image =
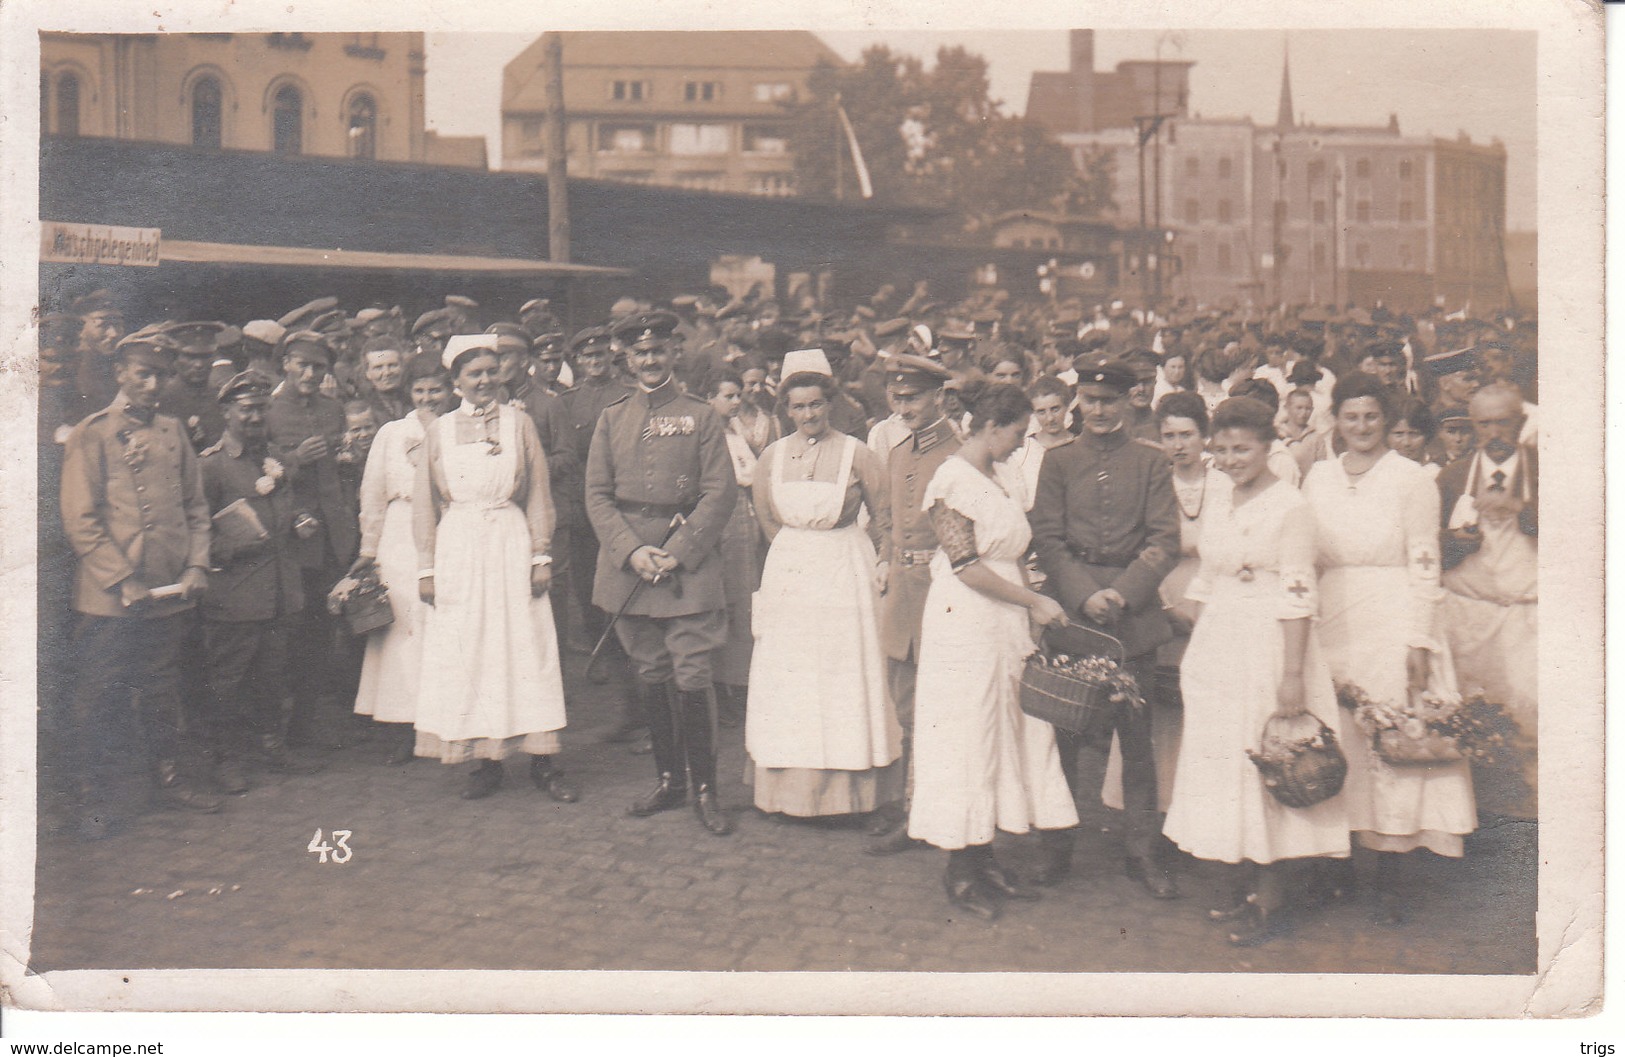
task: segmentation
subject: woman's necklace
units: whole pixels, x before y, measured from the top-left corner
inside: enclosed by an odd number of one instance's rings
[[[1174,479],[1176,501],[1182,514],[1187,521],[1195,521],[1199,518],[1204,504],[1207,481],[1207,475],[1205,471],[1193,486],[1175,474]],[[1186,497],[1194,492],[1196,497],[1195,510],[1190,509]]]

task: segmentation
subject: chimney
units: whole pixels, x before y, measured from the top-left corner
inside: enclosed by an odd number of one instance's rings
[[[1069,71],[1075,76],[1079,75],[1092,76],[1094,69],[1094,45],[1092,29],[1071,29],[1069,33],[1070,60]]]

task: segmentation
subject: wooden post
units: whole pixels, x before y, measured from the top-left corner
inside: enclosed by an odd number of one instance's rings
[[[544,68],[547,86],[547,106],[545,124],[548,184],[549,256],[554,263],[570,262],[570,228],[567,183],[566,116],[563,93],[562,54],[562,35],[556,31],[548,34],[544,50]]]

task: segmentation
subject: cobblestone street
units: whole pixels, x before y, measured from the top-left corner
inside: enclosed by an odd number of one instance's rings
[[[521,760],[509,760],[505,788],[484,802],[458,799],[464,771],[421,760],[406,767],[383,767],[379,741],[364,741],[323,753],[327,770],[312,776],[268,777],[217,815],[148,814],[123,835],[92,845],[51,833],[41,839],[31,967],[36,971],[87,968],[388,968],[961,971],[1173,971],[1527,973],[1534,971],[1535,845],[1533,825],[1496,825],[1469,838],[1466,860],[1406,862],[1418,912],[1407,927],[1378,928],[1365,901],[1351,898],[1303,920],[1292,935],[1256,950],[1234,950],[1203,912],[1219,901],[1220,878],[1209,866],[1186,859],[1178,865],[1185,899],[1156,903],[1125,875],[1110,813],[1086,796],[1075,873],[1037,903],[1016,903],[993,925],[959,916],[941,893],[942,853],[927,849],[879,859],[861,854],[867,838],[858,826],[775,822],[750,808],[741,729],[723,731],[722,794],[738,825],[732,838],[712,838],[686,810],[635,820],[624,810],[651,782],[651,762],[600,740],[615,712],[612,687],[589,688],[573,702],[564,760],[583,790],[579,804],[555,804],[531,786]],[[353,859],[324,865],[307,848],[316,830],[349,830]],[[1000,836],[1000,856],[1020,869],[1037,860],[1036,839]],[[1089,781],[1097,788],[1101,761],[1089,758]]]

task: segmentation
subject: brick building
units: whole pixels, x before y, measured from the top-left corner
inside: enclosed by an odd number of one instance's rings
[[[318,33],[75,34],[41,33],[41,128],[46,135],[104,137],[192,146],[387,161],[447,162],[484,167],[483,140],[425,135],[423,33]]]
[[[810,31],[586,31],[562,33],[563,73],[568,175],[709,190],[782,196],[796,193],[783,104],[804,92],[808,75],[817,63],[845,64]],[[508,169],[545,171],[544,127],[548,96],[543,65],[545,34],[505,67],[503,89],[503,167]]]

